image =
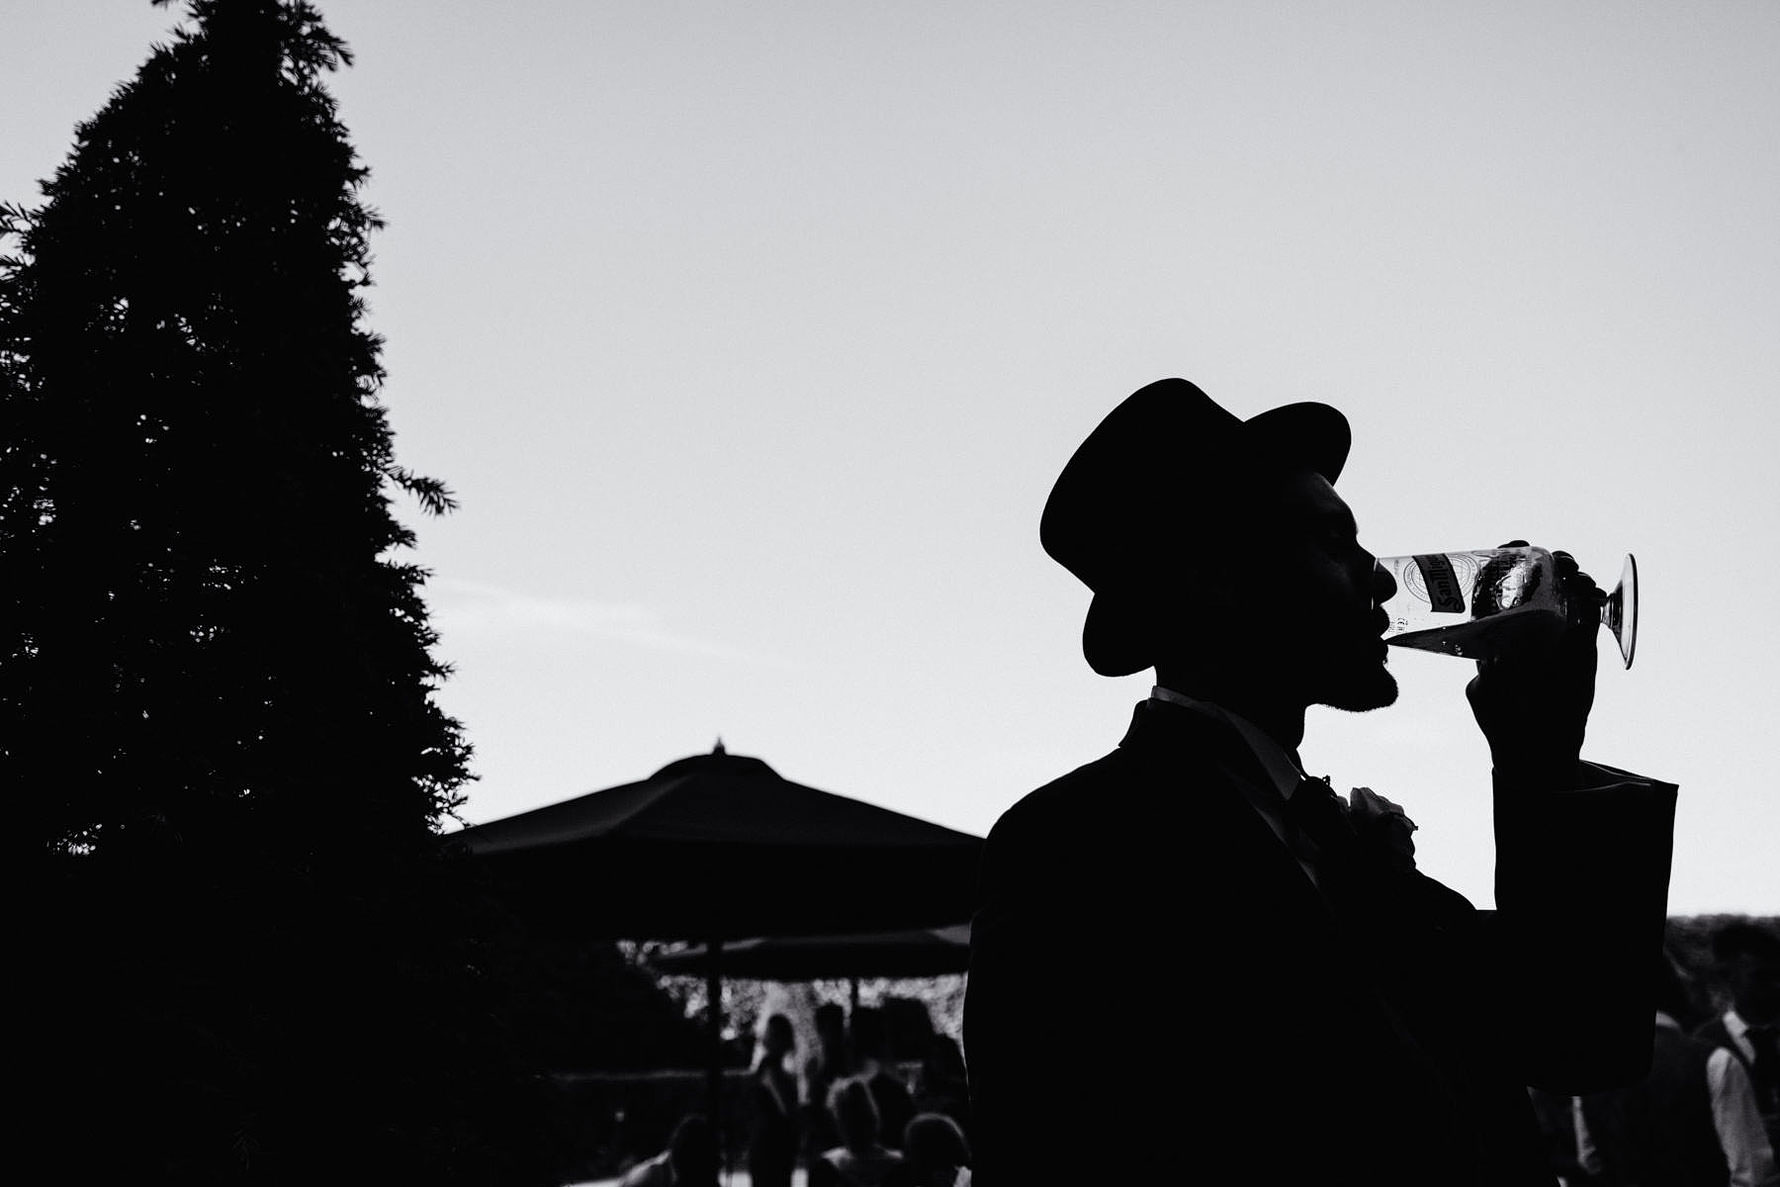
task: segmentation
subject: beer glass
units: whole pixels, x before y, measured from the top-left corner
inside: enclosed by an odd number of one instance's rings
[[[1390,620],[1383,637],[1387,643],[1473,659],[1489,658],[1504,639],[1523,630],[1560,627],[1571,613],[1556,579],[1554,560],[1550,550],[1526,546],[1383,557],[1377,558],[1396,580],[1397,592],[1382,605]],[[1627,670],[1634,658],[1638,620],[1637,568],[1633,555],[1624,556],[1621,577],[1600,608],[1599,619],[1615,639]]]

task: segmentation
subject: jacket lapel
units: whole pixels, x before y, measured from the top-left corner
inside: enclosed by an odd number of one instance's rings
[[[1194,798],[1189,811],[1202,818],[1207,832],[1229,846],[1228,874],[1234,887],[1269,887],[1267,896],[1324,932],[1336,923],[1332,905],[1306,873],[1293,852],[1253,806],[1254,797],[1278,794],[1275,784],[1247,741],[1226,721],[1168,702],[1148,700],[1137,705],[1130,728],[1121,743],[1160,784],[1192,782],[1184,793]]]

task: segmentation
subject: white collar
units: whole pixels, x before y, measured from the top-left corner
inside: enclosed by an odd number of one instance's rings
[[[1722,1016],[1727,1032],[1734,1037],[1740,1039],[1744,1037],[1749,1028],[1750,1024],[1738,1014],[1734,1008],[1727,1008]]]

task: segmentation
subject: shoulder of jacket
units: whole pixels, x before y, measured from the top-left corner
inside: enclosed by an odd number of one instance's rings
[[[1082,804],[1099,798],[1107,787],[1128,778],[1134,764],[1127,752],[1116,750],[1080,766],[1024,794],[1005,810],[991,828],[990,838],[1040,826],[1060,814],[1074,814]]]

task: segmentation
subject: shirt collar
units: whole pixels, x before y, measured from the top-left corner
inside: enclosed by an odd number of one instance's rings
[[[1160,685],[1155,685],[1150,693],[1152,699],[1174,704],[1205,715],[1225,720],[1243,737],[1284,799],[1289,800],[1301,782],[1307,777],[1291,754],[1273,738],[1242,716],[1206,700],[1191,697]]]

